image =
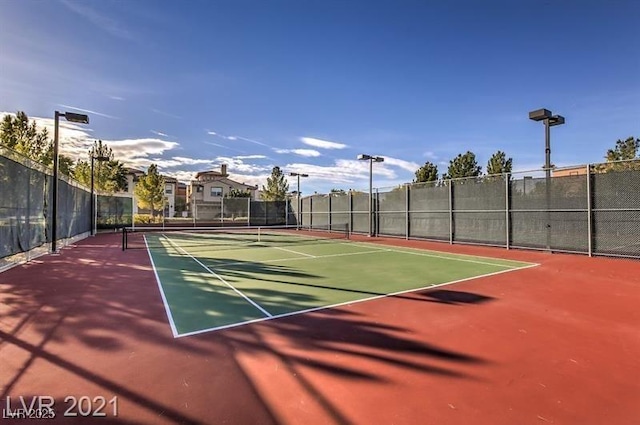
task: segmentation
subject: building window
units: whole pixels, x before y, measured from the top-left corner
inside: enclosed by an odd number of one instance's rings
[[[169,184],[165,186],[165,194],[172,194],[172,186]]]
[[[196,191],[197,193],[201,193],[205,190],[203,190],[203,186],[196,186]]]
[[[220,187],[211,187],[211,196],[214,197],[222,197],[223,195],[223,189]]]

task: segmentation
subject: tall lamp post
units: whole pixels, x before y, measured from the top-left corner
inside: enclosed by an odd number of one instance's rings
[[[560,115],[553,115],[552,112],[543,108],[529,112],[529,118],[534,121],[543,121],[545,128],[545,187],[547,216],[547,225],[546,246],[547,250],[551,250],[551,228],[550,203],[551,194],[550,189],[551,179],[551,159],[550,136],[550,128],[554,126],[565,124],[565,118]]]
[[[300,193],[301,195],[300,188],[300,177],[308,177],[308,174],[291,172],[290,175],[291,176],[297,177],[297,208],[298,216],[296,222],[296,228],[299,229],[302,215],[301,214],[301,200]]]
[[[91,236],[95,235],[96,231],[97,218],[96,215],[97,210],[96,209],[96,198],[94,190],[94,160],[100,162],[110,161],[110,158],[106,156],[94,156],[92,152],[91,157],[91,206],[90,210],[91,214]]]
[[[383,157],[367,155],[368,154],[361,154],[357,156],[358,160],[369,160],[369,232],[368,236],[370,237],[374,236],[373,221],[373,213],[374,215],[373,206],[372,180],[373,162],[383,162],[384,158]]]
[[[54,119],[54,141],[53,164],[53,175],[52,198],[51,236],[51,252],[56,254],[57,230],[57,218],[58,212],[57,208],[58,188],[58,179],[59,175],[58,164],[59,138],[59,118],[64,117],[67,121],[72,122],[86,124],[90,123],[88,115],[67,112],[63,113],[55,110]]]

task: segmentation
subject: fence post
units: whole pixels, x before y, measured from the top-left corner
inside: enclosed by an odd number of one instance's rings
[[[378,236],[379,232],[380,221],[379,204],[379,190],[380,189],[376,188],[374,201],[373,206],[373,210],[372,212],[374,221],[373,222],[374,227],[372,236]]]
[[[327,213],[328,215],[327,220],[328,226],[328,230],[331,231],[332,229],[331,209],[332,197],[331,193],[329,193],[328,196],[328,209]]]
[[[247,212],[247,226],[250,226],[251,224],[251,197],[248,197],[247,200],[248,205],[246,206],[248,207]]]
[[[309,197],[309,229],[313,229],[313,213],[314,215],[313,208],[313,195]]]
[[[454,233],[453,216],[453,180],[449,178],[449,240],[450,244],[453,244],[454,236],[453,231]]]
[[[353,230],[353,221],[352,200],[352,192],[353,191],[349,190],[348,195],[348,216],[349,214],[348,224],[349,228],[348,231],[350,234]]]
[[[410,214],[409,210],[410,206],[410,185],[408,184],[404,186],[406,187],[405,196],[406,203],[405,208],[406,212],[405,217],[405,239],[407,240],[409,239],[410,231]]]
[[[505,227],[506,245],[506,249],[510,249],[510,204],[509,200],[510,190],[510,173],[506,173],[505,176]]]
[[[591,188],[591,164],[586,164],[586,179],[587,213],[587,228],[588,242],[588,255],[591,257],[593,254],[593,240],[592,217],[592,211]]]
[[[224,226],[224,196],[222,196],[221,201],[220,219],[221,226]]]

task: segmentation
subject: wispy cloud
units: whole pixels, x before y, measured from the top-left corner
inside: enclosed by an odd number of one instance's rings
[[[215,158],[215,162],[219,164],[227,164],[229,172],[234,172],[237,174],[253,174],[267,171],[271,171],[272,167],[271,165],[265,165],[248,163],[237,157],[233,157],[219,156]]]
[[[233,158],[240,159],[265,159],[268,157],[264,155],[255,154],[257,155],[244,155],[236,156]]]
[[[349,146],[345,144],[314,138],[308,137],[301,137],[300,140],[305,144],[315,147],[325,149],[343,149]]]
[[[438,156],[432,151],[427,151],[423,154],[427,159],[434,160],[438,159]]]
[[[103,140],[117,155],[126,158],[132,158],[147,157],[150,155],[157,155],[162,154],[166,151],[174,149],[180,145],[177,143],[154,138],[142,138],[140,139],[108,140]]]
[[[63,108],[64,108],[82,112],[93,115],[97,115],[103,117],[113,119],[118,119],[120,118],[116,117],[103,113],[87,109],[75,107],[73,106],[63,104],[59,104],[57,105]]]
[[[165,133],[153,130],[150,130],[150,132],[158,136],[165,137],[170,137]]]
[[[207,134],[220,138],[231,141],[237,141],[239,140],[249,142],[258,145],[266,147],[271,149],[275,149],[274,147],[268,144],[252,139],[240,136],[234,135],[225,135],[215,131],[207,130]]]
[[[241,153],[246,153],[246,151],[241,150],[233,148],[216,143],[207,141],[203,143],[210,145],[225,149]]]
[[[166,112],[156,109],[152,108],[151,111],[157,114],[172,118],[177,119],[182,119],[182,117],[177,115]]]
[[[273,148],[272,146],[265,143],[260,142],[255,140],[243,137],[237,136],[230,136],[233,137],[236,139],[239,139],[245,141],[255,144],[271,148]]]
[[[420,166],[420,165],[416,163],[411,161],[407,161],[395,158],[385,156],[384,159],[386,164],[398,167],[410,172],[414,173]]]
[[[116,37],[130,41],[134,40],[133,34],[128,30],[121,26],[120,22],[107,16],[88,6],[86,2],[74,2],[66,0],[61,0],[62,4],[70,10],[88,20],[96,27]]]
[[[294,154],[306,157],[318,157],[321,155],[318,151],[310,149],[274,149],[275,152],[281,154]]]
[[[126,99],[124,97],[112,95],[108,95],[108,99],[109,98],[113,100],[120,101],[125,101]]]

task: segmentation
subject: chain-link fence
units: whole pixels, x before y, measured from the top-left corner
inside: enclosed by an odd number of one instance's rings
[[[53,177],[50,170],[7,148],[0,146],[0,268],[48,252],[46,244],[51,242],[52,194]],[[90,232],[91,222],[90,210],[91,194],[76,182],[60,176],[58,186],[58,206],[56,230],[57,239],[64,242]]]
[[[596,164],[555,169],[547,175],[544,171],[536,171],[410,184],[389,188],[375,189],[370,200],[369,193],[354,191],[345,194],[315,195],[300,199],[301,210],[297,211],[297,202],[293,203],[293,217],[302,217],[302,224],[311,227],[331,227],[334,223],[347,224],[353,233],[446,241],[453,243],[468,243],[496,246],[631,257],[640,257],[640,160]]]
[[[97,229],[116,229],[125,226],[131,226],[133,222],[133,197],[126,195],[106,195],[102,194],[97,196],[96,205],[96,225]]]

